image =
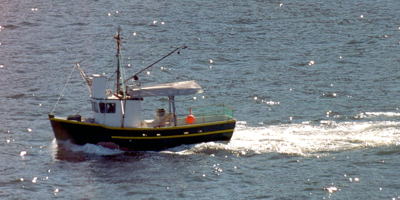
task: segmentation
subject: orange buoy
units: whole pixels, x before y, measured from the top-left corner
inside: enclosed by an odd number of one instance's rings
[[[192,111],[190,108],[189,113],[190,111],[189,115],[187,115],[186,119],[185,119],[187,124],[192,124],[196,122],[196,118],[195,117],[192,113]]]
[[[192,124],[196,122],[196,119],[194,115],[190,114],[186,117],[186,123],[188,124]]]

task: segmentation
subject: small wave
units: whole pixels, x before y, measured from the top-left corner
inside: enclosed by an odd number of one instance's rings
[[[8,24],[3,26],[4,29],[13,30],[19,28],[19,26],[11,24]]]
[[[12,95],[6,96],[6,98],[15,99],[20,99],[25,97],[25,94],[14,94]]]
[[[104,147],[100,145],[89,144],[81,145],[76,145],[67,141],[65,142],[60,142],[57,151],[61,151],[78,152],[82,152],[88,154],[92,154],[100,156],[103,156],[116,155],[124,153],[124,151],[117,149],[112,149]]]
[[[23,27],[30,27],[36,26],[40,25],[37,23],[26,21],[24,21],[18,24],[20,25],[18,26]]]
[[[394,112],[365,112],[361,113],[355,116],[356,119],[367,119],[381,117],[389,117],[387,118],[394,117],[400,117],[400,113]]]
[[[99,145],[90,144],[86,144],[82,146],[80,146],[76,145],[75,147],[70,150],[77,151],[82,151],[89,154],[102,155],[100,156],[111,155],[115,155],[123,153],[123,151],[116,149],[112,149],[104,147]]]
[[[116,149],[112,149],[104,147],[99,145],[90,144],[86,144],[81,146],[79,145],[73,145],[71,149],[72,151],[77,152],[83,152],[88,154],[92,154],[101,156],[105,156],[121,154],[123,153],[123,151]]]

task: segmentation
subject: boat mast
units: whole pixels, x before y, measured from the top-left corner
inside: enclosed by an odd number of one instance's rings
[[[117,51],[116,55],[117,61],[117,72],[116,70],[117,75],[116,88],[116,93],[117,95],[120,94],[121,90],[121,85],[120,81],[121,77],[120,64],[120,55],[121,39],[120,35],[121,29],[122,28],[118,28],[118,32],[117,33],[114,37],[116,39],[117,45]]]

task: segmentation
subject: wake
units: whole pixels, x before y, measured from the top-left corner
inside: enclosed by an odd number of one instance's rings
[[[318,124],[313,124],[308,122],[304,122],[299,124],[285,124],[256,127],[247,126],[245,121],[238,122],[232,140],[227,144],[215,142],[211,142],[194,145],[188,149],[181,149],[179,147],[171,151],[178,154],[190,154],[222,150],[231,152],[236,155],[241,156],[247,156],[256,154],[273,153],[277,153],[306,156],[329,152],[341,151],[366,148],[395,145],[400,145],[400,122],[394,121],[360,121],[346,122],[322,121]],[[363,116],[370,116],[371,117],[382,116],[383,113],[368,113]],[[399,116],[390,112],[389,115],[394,117]]]

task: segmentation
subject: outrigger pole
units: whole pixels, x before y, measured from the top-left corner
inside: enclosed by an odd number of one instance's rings
[[[179,54],[179,50],[184,49],[188,48],[186,47],[188,46],[183,46],[179,47],[175,48],[175,49],[164,56],[148,66],[144,68],[138,72],[136,73],[132,76],[126,79],[123,83],[125,83],[131,79],[138,80],[137,74],[138,75],[148,69],[152,67],[156,64],[168,57],[177,51],[178,51],[178,55]]]
[[[89,92],[90,96],[92,93],[92,88],[91,90],[92,83],[92,79],[89,78],[89,77],[80,66],[80,64],[79,64],[80,62],[77,63],[75,65],[76,69],[79,71],[82,78],[83,79],[84,79],[87,85]]]

